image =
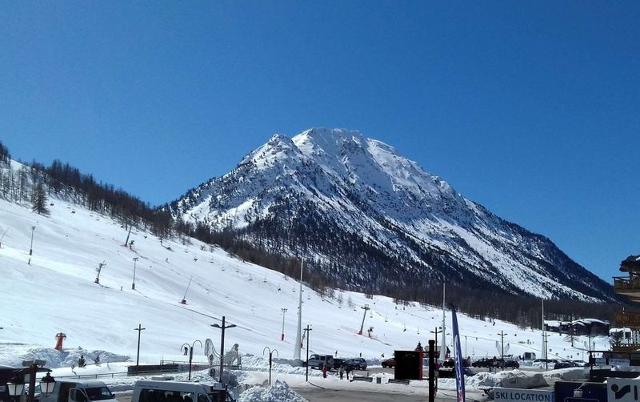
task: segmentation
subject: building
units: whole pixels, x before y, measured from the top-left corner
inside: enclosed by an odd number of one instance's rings
[[[626,329],[622,336],[613,336],[613,350],[621,352],[630,352],[640,350],[640,256],[630,256],[621,262],[620,271],[627,275],[614,277],[614,289],[617,294],[627,296],[631,302],[638,305],[638,309],[635,310],[627,308],[617,313],[615,319],[617,327]]]

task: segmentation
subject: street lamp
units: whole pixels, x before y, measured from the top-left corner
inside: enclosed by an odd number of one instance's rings
[[[51,376],[49,372],[47,372],[46,376],[42,378],[40,384],[42,393],[46,394],[45,395],[45,396],[52,393],[54,389],[55,383],[55,379]]]
[[[192,362],[193,356],[193,350],[195,346],[196,342],[200,344],[201,348],[203,347],[202,342],[199,340],[195,340],[191,345],[187,343],[184,343],[181,347],[182,350],[188,351],[189,357],[189,369],[188,380],[191,381]]]
[[[13,381],[14,382],[7,382],[6,385],[9,396],[13,398],[22,396],[25,386],[23,380],[19,377],[21,376],[16,376]]]
[[[283,315],[282,326],[281,337],[281,341],[284,341],[285,333],[284,334],[285,322],[285,313],[287,312],[287,308],[281,308],[282,313]]]
[[[220,367],[219,382],[222,383],[222,379],[224,362],[224,343],[225,329],[229,328],[233,328],[237,326],[235,324],[225,325],[225,316],[222,316],[222,323],[221,325],[217,324],[211,324],[212,327],[221,329],[221,338],[220,361]]]
[[[29,389],[27,399],[28,402],[34,402],[35,398],[35,393],[36,377],[38,370],[39,366],[44,367],[47,361],[41,360],[30,360],[28,361],[23,361],[23,366],[27,368],[29,376]]]
[[[138,259],[138,257],[133,257],[133,263],[134,261],[133,268],[133,275],[132,290],[135,290],[135,286],[136,268],[136,263]]]

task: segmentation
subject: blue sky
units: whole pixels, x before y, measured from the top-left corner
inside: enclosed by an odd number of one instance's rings
[[[45,162],[58,158],[155,204],[174,199],[194,185],[232,169],[242,156],[277,132],[292,135],[311,126],[352,128],[395,146],[402,153],[451,183],[458,191],[504,217],[551,238],[572,257],[607,280],[616,273],[620,259],[640,251],[639,213],[640,209],[640,2],[531,1],[527,2],[497,1],[333,1],[43,2],[5,2],[0,5],[0,137],[16,158]]]

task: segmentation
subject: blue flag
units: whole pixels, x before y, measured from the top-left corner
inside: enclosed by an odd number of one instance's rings
[[[455,354],[455,364],[456,382],[457,398],[457,402],[465,402],[464,368],[463,359],[464,361],[461,351],[460,341],[460,337],[457,319],[456,312],[455,308],[452,308],[452,319],[453,331]]]

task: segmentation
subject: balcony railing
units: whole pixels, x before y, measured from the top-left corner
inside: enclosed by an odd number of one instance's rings
[[[616,313],[615,318],[615,322],[617,327],[626,327],[634,329],[640,329],[640,312],[635,312],[624,311]]]
[[[614,277],[614,291],[624,294],[629,293],[640,293],[640,277],[635,277],[637,276],[632,277],[626,276],[628,277]]]

